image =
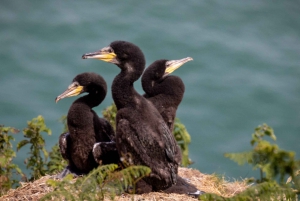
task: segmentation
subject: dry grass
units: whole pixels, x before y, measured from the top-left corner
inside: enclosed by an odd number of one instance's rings
[[[3,200],[7,201],[24,200],[38,200],[44,195],[53,190],[50,186],[49,188],[46,182],[49,178],[50,180],[50,176],[45,176],[33,182],[20,182],[21,186],[19,188],[15,189],[10,189],[7,194],[1,197],[0,198],[1,201]]]
[[[248,187],[244,181],[227,182],[223,178],[219,178],[214,175],[207,175],[202,173],[195,169],[185,168],[179,168],[179,175],[190,180],[190,182],[196,186],[200,190],[204,191],[208,193],[212,193],[226,197],[230,197],[244,190]],[[54,190],[45,183],[51,176],[45,176],[33,182],[25,183],[21,183],[21,187],[16,189],[12,189],[5,195],[0,198],[1,201],[38,200],[46,194]],[[154,201],[178,201],[182,200],[187,201],[195,201],[196,199],[186,195],[172,194],[168,194],[157,192],[147,193],[149,194],[136,195],[124,194],[115,198],[115,200],[126,201],[141,201],[145,200]]]

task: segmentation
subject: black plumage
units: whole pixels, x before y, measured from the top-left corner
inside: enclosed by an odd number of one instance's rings
[[[133,44],[125,41],[116,41],[111,43],[109,47],[106,47],[97,52],[84,54],[83,59],[94,58],[115,64],[122,70],[115,78],[112,85],[112,95],[118,110],[116,118],[117,125],[116,136],[116,144],[118,151],[124,162],[136,165],[145,165],[151,168],[152,171],[149,177],[144,179],[148,184],[152,186],[153,190],[163,190],[177,183],[178,163],[176,159],[176,155],[180,154],[178,148],[176,141],[160,114],[152,103],[136,92],[132,84],[142,75],[145,65],[145,58],[140,48]]]
[[[142,77],[142,86],[145,93],[143,96],[152,102],[152,103],[157,109],[163,118],[172,133],[174,126],[174,120],[176,115],[176,111],[179,105],[182,100],[184,94],[185,88],[183,81],[178,76],[169,75],[185,63],[192,60],[191,56],[183,59],[177,60],[167,60],[163,59],[153,62],[145,71]],[[168,193],[186,194],[197,197],[205,192],[200,191],[193,185],[187,182],[186,180],[179,176],[177,176],[177,183],[169,188],[162,191]],[[146,185],[142,183],[138,183],[137,189],[145,192],[149,192],[149,191]],[[181,155],[177,155],[176,159],[180,164],[181,160]]]
[[[95,160],[92,152],[95,143],[100,143],[111,142],[115,139],[115,134],[113,129],[109,122],[102,118],[99,118],[95,111],[91,108],[98,106],[105,98],[107,90],[106,82],[100,75],[93,73],[83,73],[78,75],[74,78],[72,83],[65,92],[64,92],[56,98],[56,102],[64,98],[72,96],[76,96],[87,91],[88,94],[79,98],[73,102],[68,112],[67,118],[67,122],[69,133],[62,134],[59,139],[59,144],[62,156],[69,162],[67,169],[62,173],[60,177],[63,177],[68,171],[74,174],[86,174],[99,165]],[[119,157],[116,153],[112,155],[105,155],[101,157],[102,163],[103,164],[114,162],[118,162]]]
[[[176,185],[174,185],[167,189],[163,190],[163,192],[168,193],[186,194],[191,196],[194,197],[198,197],[203,194],[205,193],[205,192],[198,190],[193,184],[189,183],[187,179],[181,178],[183,177],[178,176]]]
[[[176,111],[183,97],[185,89],[184,83],[182,82],[181,78],[170,74],[185,63],[192,60],[192,58],[188,57],[183,59],[177,60],[158,60],[152,63],[145,71],[142,77],[142,87],[145,92],[144,97],[151,101],[160,113],[171,131],[173,131],[174,125],[174,120],[176,115]]]

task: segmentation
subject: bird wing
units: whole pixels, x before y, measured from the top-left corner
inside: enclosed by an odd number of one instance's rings
[[[165,121],[169,129],[172,130],[174,129],[174,122],[177,108],[171,107],[167,107],[169,108],[165,108],[165,110],[161,112],[161,114]]]
[[[117,147],[119,151],[120,157],[122,157],[124,161],[130,165],[134,164],[137,165],[148,165],[147,161],[151,160],[150,159],[148,154],[147,153],[147,149],[146,144],[147,136],[145,136],[137,134],[136,129],[130,125],[130,122],[126,119],[121,119],[118,121],[117,132],[116,137]],[[150,139],[150,145],[151,143],[152,139],[151,141]],[[142,126],[139,128],[142,129]]]
[[[99,118],[99,117],[94,110],[92,110],[93,116],[93,123],[95,131],[94,130],[95,134],[96,142],[105,142],[114,141],[115,137],[115,133],[111,125],[107,120],[103,118]]]
[[[62,133],[59,138],[59,144],[60,152],[62,156],[64,159],[69,161],[70,159],[70,157],[68,149],[68,144],[70,143],[69,140],[70,142],[70,137],[68,132],[64,133]]]
[[[162,123],[160,124],[163,130],[162,134],[165,141],[165,152],[168,159],[170,163],[168,164],[171,175],[172,183],[175,184],[176,184],[177,180],[178,166],[179,165],[178,160],[178,154],[182,155],[178,151],[178,146],[176,141],[173,135],[170,131],[170,130],[164,122],[160,122]]]
[[[164,139],[165,143],[165,151],[168,158],[170,162],[175,162],[176,148],[176,144],[174,144],[174,140],[172,139],[172,135],[169,129],[165,123],[161,123],[162,133],[162,135]]]
[[[176,183],[178,164],[175,159],[176,151],[176,141],[172,139],[172,134],[162,119],[159,125],[159,129],[150,127],[143,121],[130,121],[129,117],[120,118],[119,111],[117,117],[117,122],[116,143],[122,162],[129,165],[144,165],[150,167],[152,171],[150,178],[151,184],[155,184],[158,189],[162,189],[170,186]]]
[[[109,122],[107,120],[103,119],[104,121],[103,126],[104,124],[104,132],[108,137],[111,141],[115,141],[115,132],[113,128]]]

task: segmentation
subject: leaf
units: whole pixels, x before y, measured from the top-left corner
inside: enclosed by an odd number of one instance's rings
[[[30,142],[27,140],[23,140],[17,144],[17,151],[21,150],[19,149],[21,148]]]
[[[58,186],[57,185],[58,182],[54,180],[50,179],[46,181],[46,184],[54,188]]]
[[[5,167],[7,162],[6,163],[7,159],[3,157],[0,157],[0,167]]]
[[[225,157],[230,159],[239,164],[240,165],[244,165],[246,163],[251,163],[249,164],[253,163],[253,152],[249,151],[250,152],[234,153],[225,153],[224,155]]]
[[[107,186],[110,187],[110,192],[115,192],[113,193],[119,194],[125,191],[130,187],[134,187],[137,181],[138,181],[144,177],[149,175],[151,173],[151,169],[149,167],[143,166],[130,166],[118,172],[109,175],[106,182],[107,182]]]
[[[185,167],[191,164],[192,164],[192,162],[189,157],[189,151],[188,146],[191,140],[191,138],[185,127],[180,121],[178,118],[175,118],[173,134],[176,140],[178,145],[180,145],[181,150],[182,154],[182,162],[181,160],[182,166],[184,166]]]

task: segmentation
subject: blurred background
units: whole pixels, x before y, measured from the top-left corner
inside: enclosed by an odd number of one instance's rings
[[[300,152],[300,22],[300,1],[262,1],[258,0],[246,1],[199,0],[179,1],[139,1],[135,0],[123,1],[58,1],[1,0],[0,7],[0,124],[17,128],[21,130],[26,127],[26,122],[39,115],[44,117],[47,125],[52,131],[52,135],[45,138],[48,152],[57,141],[64,126],[57,120],[63,115],[67,114],[70,105],[76,98],[65,99],[56,104],[54,100],[56,96],[63,92],[77,74],[88,71],[96,72],[104,76],[110,90],[112,81],[119,70],[117,66],[96,60],[81,60],[82,54],[100,49],[115,40],[125,40],[136,44],[143,50],[147,61],[147,66],[157,59],[179,59],[189,56],[195,59],[173,73],[181,77],[186,87],[184,98],[176,114],[185,125],[191,135],[190,156],[194,163],[191,167],[199,169],[203,173],[215,173],[238,179],[252,176],[257,173],[247,166],[241,167],[223,156],[224,152],[237,152],[251,150],[250,140],[256,126],[265,123],[274,128],[278,145],[283,149],[295,151],[299,160]],[[112,103],[111,93],[109,89],[106,99],[95,111],[102,117],[101,111]],[[25,149],[17,153],[17,157],[14,161],[25,171],[25,166],[23,162],[27,155]],[[135,84],[137,91],[143,95],[139,79]],[[15,136],[17,143],[23,138],[23,133]]]

